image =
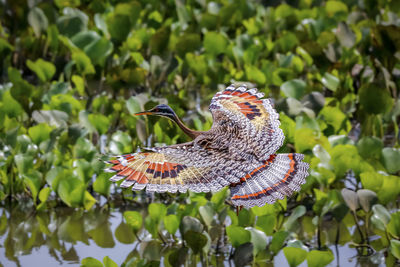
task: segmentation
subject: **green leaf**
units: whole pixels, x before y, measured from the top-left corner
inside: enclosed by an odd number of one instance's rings
[[[112,183],[111,182],[109,179],[108,175],[106,173],[102,173],[97,177],[93,183],[93,189],[94,191],[103,195],[107,197],[110,193],[110,187]]]
[[[71,207],[75,207],[82,206],[84,202],[85,193],[86,191],[86,187],[84,183],[82,181],[75,177],[63,177],[59,183],[57,190],[58,194],[63,202],[69,206]]]
[[[118,267],[118,264],[117,264],[107,256],[106,255],[103,259],[104,267]]]
[[[109,118],[101,114],[89,114],[88,117],[90,123],[95,127],[99,134],[104,134],[107,132],[110,125],[110,121]]]
[[[45,123],[40,123],[40,124],[30,127],[28,130],[29,135],[32,140],[35,144],[39,144],[44,141],[50,138],[50,133],[52,130],[52,128],[48,125]]]
[[[343,188],[341,191],[342,196],[345,201],[345,202],[350,209],[354,212],[356,212],[356,211],[359,207],[358,197],[356,192],[348,189],[347,188]]]
[[[370,190],[366,189],[361,189],[357,191],[359,202],[361,206],[365,212],[369,212],[371,208],[377,201],[377,194],[374,192]]]
[[[83,207],[84,205],[85,210],[90,210],[97,201],[96,200],[88,191],[85,191],[84,194]]]
[[[151,219],[157,222],[159,222],[163,219],[167,212],[167,209],[165,205],[161,203],[151,203],[148,207],[148,209],[149,215]]]
[[[203,44],[204,47],[207,53],[208,53],[215,56],[216,55],[226,52],[226,48],[228,44],[228,42],[226,38],[221,34],[216,32],[207,32],[204,37]]]
[[[259,85],[262,85],[266,83],[266,78],[264,74],[260,69],[255,66],[251,65],[245,65],[245,69],[247,80],[252,81]]]
[[[383,231],[385,231],[388,223],[389,223],[391,216],[387,209],[385,207],[380,204],[377,204],[372,207],[373,214],[371,218],[372,223],[379,229]]]
[[[385,113],[391,110],[393,106],[394,101],[387,89],[377,84],[371,83],[366,83],[360,88],[359,93],[359,101],[362,108],[364,112],[371,114],[376,114]]]
[[[394,176],[390,175],[391,176],[384,176],[383,181],[383,183],[381,189],[377,192],[380,203],[386,204],[391,201],[394,201],[400,193],[400,188],[399,183],[400,185],[400,179],[398,176]]]
[[[36,199],[40,189],[42,182],[42,178],[41,173],[40,173],[36,171],[30,171],[30,172],[24,175],[24,182],[29,188],[32,194],[33,199],[36,204]]]
[[[109,147],[110,151],[114,154],[116,155],[128,153],[132,152],[133,148],[132,143],[132,138],[127,133],[119,131],[117,131],[112,135],[111,140]]]
[[[78,9],[66,7],[63,11],[64,15],[58,18],[57,21],[57,26],[60,33],[68,37],[71,37],[78,33],[87,29],[88,20],[88,16],[83,12]]]
[[[178,218],[175,214],[171,214],[166,216],[165,216],[163,220],[165,229],[171,234],[174,235],[179,227],[180,223],[179,219]]]
[[[141,229],[142,225],[142,216],[139,212],[135,211],[125,211],[123,216],[126,221],[128,225],[130,225],[135,232],[136,232]]]
[[[274,234],[270,245],[269,248],[274,254],[277,254],[281,249],[286,239],[289,235],[289,232],[283,231],[279,231]]]
[[[289,217],[287,221],[285,222],[284,227],[286,230],[290,230],[293,227],[300,217],[301,217],[306,213],[306,209],[303,205],[299,205],[294,209],[292,213]]]
[[[396,238],[399,239],[400,237],[400,211],[394,212],[396,213],[391,214],[391,218],[388,224],[387,225],[387,231]]]
[[[344,3],[340,1],[330,0],[326,2],[325,9],[328,15],[328,16],[332,16],[339,12],[342,13],[346,13],[348,12],[348,8],[345,3]]]
[[[259,216],[257,219],[256,226],[264,231],[265,234],[269,236],[273,234],[277,220],[277,218],[275,214],[271,214],[267,215]]]
[[[180,230],[183,235],[188,231],[190,230],[201,233],[203,231],[204,227],[202,223],[196,218],[189,216],[184,216],[180,225]]]
[[[360,155],[364,158],[369,159],[367,158],[375,159],[379,159],[384,145],[383,144],[382,140],[376,137],[370,137],[366,136],[368,137],[363,137],[358,141],[357,146],[358,151]]]
[[[78,72],[84,75],[93,74],[95,73],[95,70],[90,59],[84,52],[76,51],[72,53],[72,58],[75,63],[77,67]]]
[[[400,172],[400,149],[385,147],[382,151],[384,165],[388,172],[393,174],[398,172],[399,170]]]
[[[33,29],[36,36],[38,39],[41,35],[41,33],[43,33],[47,30],[48,24],[48,20],[46,16],[43,11],[39,8],[38,7],[35,7],[31,8],[28,14],[28,21],[30,25]]]
[[[204,205],[206,206],[202,206],[199,208],[199,212],[201,216],[201,217],[207,226],[210,227],[212,224],[214,220],[215,211],[214,210],[211,206],[212,205]]]
[[[299,265],[306,259],[307,255],[307,251],[297,247],[284,247],[283,250],[285,256],[288,262],[290,267],[294,267]]]
[[[325,266],[327,265],[334,260],[334,256],[332,252],[330,250],[326,251],[312,250],[314,251],[310,251],[307,256],[307,262],[309,267],[314,267]]]
[[[28,68],[32,70],[38,77],[42,82],[45,82],[51,80],[51,79],[54,75],[56,71],[56,70],[55,66],[50,62],[46,61],[42,59],[39,59],[34,62],[28,59],[27,64]]]
[[[323,85],[329,89],[335,93],[339,85],[339,79],[335,76],[327,72],[326,72],[322,78],[321,81]]]
[[[103,267],[103,264],[98,260],[92,257],[87,257],[83,259],[82,259],[81,263],[81,267]]]
[[[391,240],[390,241],[390,252],[398,259],[400,259],[400,241],[398,240],[393,239]]]
[[[134,114],[142,111],[142,107],[141,102],[137,97],[133,96],[131,96],[126,102],[126,106],[128,110],[131,115],[135,115]]]
[[[122,221],[119,225],[115,230],[114,235],[119,242],[125,244],[131,244],[135,241],[135,237],[133,233],[132,229],[129,225]]]
[[[384,180],[384,175],[381,174],[376,172],[364,172],[360,174],[360,179],[364,189],[368,189],[373,191],[378,193],[381,188]]]
[[[17,154],[16,156],[15,154],[14,160],[17,167],[17,169],[20,174],[24,174],[29,172],[32,168],[33,166],[33,162],[34,158],[32,156],[24,154]]]
[[[287,97],[291,97],[296,99],[300,99],[305,93],[306,89],[306,83],[302,80],[298,79],[294,79],[286,82],[281,85],[281,89],[285,96]]]
[[[245,230],[249,231],[251,235],[251,243],[253,244],[254,254],[255,255],[256,255],[260,252],[266,249],[267,243],[268,243],[268,239],[264,232],[263,232],[252,227],[246,227]]]
[[[207,237],[203,234],[199,233],[195,231],[190,230],[186,232],[184,236],[184,239],[188,245],[193,251],[196,254],[198,254],[207,243]]]
[[[227,235],[232,246],[237,247],[243,244],[251,241],[251,233],[243,228],[243,227],[231,225],[229,226],[227,226],[226,229]]]

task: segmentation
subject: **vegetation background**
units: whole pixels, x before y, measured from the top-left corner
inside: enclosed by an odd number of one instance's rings
[[[271,266],[280,254],[284,256],[282,263],[296,266],[302,263],[311,266],[340,265],[339,251],[345,247],[355,259],[345,258],[343,263],[362,266],[397,265],[400,258],[400,213],[399,209],[400,173],[399,127],[400,117],[400,0],[330,0],[244,1],[170,0],[166,1],[62,0],[49,1],[33,0],[0,1],[0,213],[1,262],[21,265],[22,255],[30,255],[42,247],[48,247],[42,262],[54,258],[60,263],[80,263],[85,266],[115,266],[117,262],[125,266],[169,266],[205,264],[213,266],[225,264]],[[248,81],[275,100],[286,138],[280,152],[296,151],[304,154],[311,167],[307,182],[295,196],[272,205],[241,211],[238,216],[226,202],[227,189],[215,194],[156,194],[151,196],[120,189],[108,181],[110,175],[103,173],[104,164],[97,159],[103,154],[120,154],[136,151],[137,147],[184,142],[188,139],[169,120],[154,118],[135,118],[132,114],[160,103],[168,103],[193,129],[206,130],[213,124],[207,107],[214,93],[235,81]],[[130,254],[113,258],[116,249],[88,255],[74,248],[80,244],[105,248],[115,247],[117,243],[130,246]],[[119,218],[117,229],[111,227],[113,216]]]

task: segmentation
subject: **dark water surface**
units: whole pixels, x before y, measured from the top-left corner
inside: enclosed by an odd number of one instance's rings
[[[165,266],[164,258],[170,251],[179,249],[183,244],[171,243],[164,246],[160,241],[151,241],[151,235],[144,230],[139,233],[140,243],[123,219],[123,210],[141,210],[137,207],[109,208],[105,205],[86,211],[69,208],[56,208],[50,211],[37,213],[34,208],[20,203],[11,208],[0,207],[0,266],[57,266],[61,265],[80,266],[81,260],[87,257],[93,257],[101,261],[107,255],[119,265],[134,257],[139,258],[154,258],[160,260],[161,266]],[[330,246],[336,258],[329,266],[384,266],[384,258],[382,254],[376,253],[369,257],[357,257],[357,250],[348,246],[338,246],[337,251],[334,245]],[[225,255],[214,256],[214,262],[221,266],[235,266],[233,260],[229,260],[228,254],[231,248],[227,246]],[[288,266],[282,249],[272,262],[255,265],[258,266]],[[188,256],[186,266],[202,266],[199,262],[195,263]],[[299,266],[307,266],[306,260]]]

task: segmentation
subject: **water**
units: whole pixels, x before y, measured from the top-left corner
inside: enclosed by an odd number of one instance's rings
[[[127,209],[142,211],[145,215],[145,208],[138,206],[127,206],[123,205],[118,208],[110,209],[103,205],[89,211],[67,208],[57,208],[47,212],[36,213],[33,206],[19,204],[12,207],[0,208],[0,263],[4,266],[80,266],[81,260],[87,257],[93,257],[101,261],[107,255],[119,265],[127,261],[131,258],[152,258],[162,261],[160,265],[165,266],[164,261],[170,253],[181,248],[181,244],[167,240],[168,244],[163,244],[158,241],[151,241],[151,235],[143,230],[137,234],[142,241],[138,242],[137,238],[123,221],[123,211]],[[358,258],[356,249],[347,246],[338,246],[337,253],[334,245],[329,247],[334,253],[336,259],[328,266],[384,266],[384,260],[383,255],[376,253],[369,257]],[[229,261],[228,256],[220,255],[219,257],[211,256],[210,265],[235,266],[233,260]],[[282,250],[275,257],[273,262],[268,266],[288,266]],[[198,256],[188,255],[187,261],[193,262],[190,266],[201,266]],[[307,266],[306,260],[299,266]]]

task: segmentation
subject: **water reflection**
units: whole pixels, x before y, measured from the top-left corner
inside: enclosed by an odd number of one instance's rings
[[[107,255],[119,265],[130,262],[147,261],[153,261],[157,264],[166,265],[166,259],[174,261],[176,265],[183,264],[193,266],[198,265],[207,261],[210,266],[235,266],[234,260],[229,260],[230,246],[220,250],[219,255],[212,255],[206,259],[200,258],[199,255],[194,255],[178,241],[164,244],[160,241],[152,240],[145,230],[138,233],[141,243],[137,238],[129,226],[124,222],[122,214],[125,209],[141,211],[145,215],[146,208],[122,205],[118,208],[110,209],[105,206],[86,211],[63,207],[44,212],[36,213],[35,208],[25,202],[11,207],[1,208],[0,213],[0,266],[56,266],[60,265],[79,266],[82,259],[88,257],[93,257],[101,261]],[[336,249],[334,245],[328,247],[335,253],[335,260],[328,266],[378,266],[383,265],[383,256],[377,253],[371,257],[357,258],[357,251],[344,243]],[[287,262],[281,250],[271,263],[267,261],[269,254],[265,251],[265,257],[256,259],[255,266],[286,266]],[[328,225],[324,230],[324,235],[327,241],[336,235],[336,226]],[[306,260],[299,266],[307,266]],[[348,234],[346,230],[341,229],[344,235]],[[307,231],[304,231],[304,238],[307,239]]]

